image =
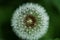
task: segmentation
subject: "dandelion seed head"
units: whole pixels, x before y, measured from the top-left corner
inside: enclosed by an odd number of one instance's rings
[[[22,37],[22,39],[33,40],[37,40],[45,35],[48,29],[49,22],[49,18],[48,14],[47,14],[45,9],[43,9],[45,8],[40,5],[32,3],[27,3],[25,4],[21,5],[23,6],[19,6],[18,10],[17,8],[13,15],[11,22],[11,27],[12,25],[13,30],[16,34],[18,37]]]

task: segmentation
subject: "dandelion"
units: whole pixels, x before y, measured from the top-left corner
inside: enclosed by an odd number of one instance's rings
[[[32,3],[25,3],[27,4],[23,4],[22,6],[19,6],[19,8],[17,8],[13,15],[11,22],[11,27],[12,25],[13,30],[20,39],[21,36],[22,39],[31,40],[37,40],[45,35],[48,29],[49,22],[49,18],[48,14],[47,14],[45,9],[40,5]]]

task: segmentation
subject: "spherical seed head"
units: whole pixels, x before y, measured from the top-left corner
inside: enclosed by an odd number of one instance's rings
[[[13,30],[16,34],[18,37],[22,37],[22,39],[33,40],[37,40],[42,37],[44,36],[47,31],[49,22],[49,17],[46,12],[44,8],[40,5],[32,3],[29,3],[25,4],[21,5],[23,6],[19,6],[18,10],[17,8],[13,15],[11,22],[12,21],[11,27],[12,25]]]

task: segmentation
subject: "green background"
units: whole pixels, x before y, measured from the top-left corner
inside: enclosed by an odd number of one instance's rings
[[[60,40],[60,0],[0,0],[0,40],[24,40],[22,38],[18,38],[12,30],[11,23],[12,14],[14,13],[15,9],[22,5],[22,4],[30,2],[33,3],[38,3],[38,4],[43,6],[46,10],[48,14],[50,19],[49,22],[49,27],[48,31],[45,36],[38,40]]]

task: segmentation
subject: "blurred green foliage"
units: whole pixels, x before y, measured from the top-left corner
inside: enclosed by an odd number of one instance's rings
[[[12,30],[12,29],[10,25],[11,25],[11,19],[12,15],[15,10],[15,9],[19,7],[19,5],[21,5],[28,2],[37,3],[43,6],[43,8],[44,6],[50,18],[49,23],[49,27],[48,31],[46,35],[40,39],[38,40],[60,40],[60,0],[0,0],[0,40],[23,40],[21,39],[20,39],[16,36]]]

